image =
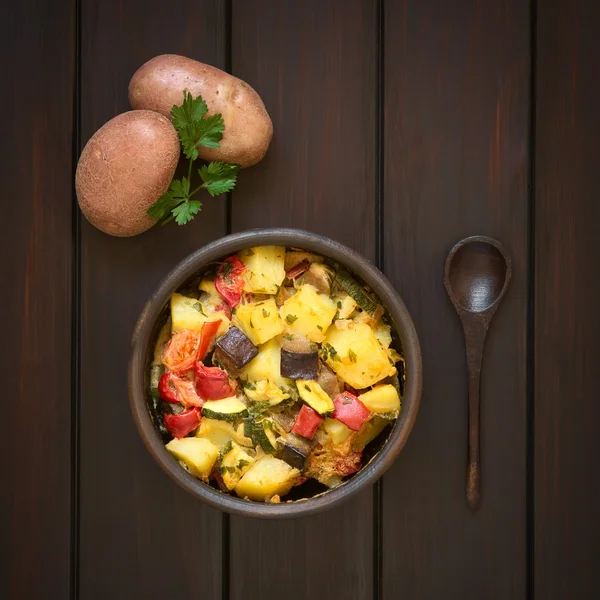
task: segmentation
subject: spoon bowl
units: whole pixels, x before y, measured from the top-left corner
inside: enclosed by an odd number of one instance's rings
[[[448,292],[454,295],[455,301],[463,310],[476,313],[485,311],[498,304],[503,295],[510,276],[510,258],[497,247],[490,238],[468,238],[457,244],[449,256],[447,272]]]
[[[445,263],[444,280],[447,292],[462,322],[465,337],[469,383],[469,428],[467,482],[466,496],[469,507],[475,511],[479,506],[481,498],[480,485],[481,472],[479,456],[480,450],[480,382],[484,344],[490,322],[504,295],[511,277],[512,269],[510,257],[500,242],[492,238],[481,236],[473,236],[458,242],[450,252]]]

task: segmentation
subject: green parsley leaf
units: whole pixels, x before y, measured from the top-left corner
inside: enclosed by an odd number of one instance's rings
[[[237,468],[241,470],[242,469],[249,464],[249,461],[248,461],[244,459],[241,459],[238,461]]]
[[[197,145],[214,148],[219,148],[223,136],[224,128],[224,122],[221,114],[217,114],[204,118],[196,125],[195,132],[197,136]]]
[[[192,305],[194,309],[195,309],[199,312],[204,316],[206,317],[207,316],[204,312],[202,308],[202,306],[200,302],[197,302]]]
[[[198,213],[201,209],[202,203],[196,200],[187,200],[172,210],[176,222],[180,225],[184,225],[193,219],[193,216]]]
[[[249,257],[255,255],[255,253],[252,249],[248,249],[246,253],[247,256]]]
[[[153,218],[160,220],[167,218],[170,220],[169,213],[178,205],[188,197],[190,185],[189,181],[186,177],[182,177],[181,180],[173,180],[170,185],[168,192],[160,196],[159,200],[147,210],[147,214]]]
[[[288,314],[285,319],[288,324],[293,324],[298,318],[297,316],[292,314]]]
[[[181,106],[174,105],[171,110],[172,121],[173,125],[176,129],[180,129],[193,128],[197,122],[201,120],[208,111],[207,105],[200,95],[194,99],[190,91],[184,90],[184,100]]]
[[[214,161],[206,165],[202,166],[198,172],[203,182],[203,188],[207,190],[213,197],[232,190],[236,186],[237,175],[239,171],[239,166],[227,164],[219,161]]]
[[[262,310],[262,314],[264,318],[268,318],[270,315],[270,313],[263,308]]]
[[[321,331],[323,331],[323,327],[321,325],[317,325],[317,328]]]
[[[357,356],[350,348],[348,351],[348,356],[349,360],[353,363],[356,363],[357,361]]]

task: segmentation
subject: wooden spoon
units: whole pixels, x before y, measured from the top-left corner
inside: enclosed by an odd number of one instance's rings
[[[484,344],[490,322],[504,295],[511,277],[511,260],[503,246],[497,241],[489,237],[473,236],[458,242],[450,252],[445,263],[444,280],[447,292],[462,322],[465,337],[469,383],[469,433],[466,496],[469,507],[474,511],[479,507],[481,495],[480,490],[480,381]]]

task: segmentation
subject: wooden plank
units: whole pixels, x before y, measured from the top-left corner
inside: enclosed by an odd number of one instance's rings
[[[244,1],[233,2],[232,72],[250,83],[261,95],[274,122],[274,138],[267,156],[259,165],[243,172],[233,197],[232,228],[237,231],[259,226],[290,226],[304,228],[330,236],[373,258],[375,250],[376,130],[376,3],[360,0],[293,3]],[[370,489],[333,512],[297,521],[263,522],[238,518],[231,519],[231,597],[237,599],[281,595],[291,599],[334,597],[363,599],[372,598],[372,493]]]
[[[1,244],[2,280],[7,287],[2,301],[4,340],[1,351],[5,426],[3,432],[4,451],[0,460],[3,477],[0,510],[0,597],[5,599],[44,598],[51,589],[55,597],[68,598],[70,581],[70,428],[71,320],[72,202],[72,149],[75,48],[74,3],[57,4],[48,0],[36,0],[27,3],[5,2],[0,7],[0,51],[5,58],[2,70],[7,83],[2,94],[1,107],[5,117],[0,145],[3,162],[3,192],[5,215]]]
[[[221,515],[183,492],[162,473],[145,450],[133,424],[127,399],[126,376],[131,332],[142,306],[161,278],[185,255],[225,233],[225,200],[207,200],[203,211],[193,223],[181,228],[173,223],[128,240],[108,237],[83,222],[82,233],[81,480],[81,599],[196,597],[221,598]],[[159,2],[138,0],[131,2],[84,0],[82,18],[82,116],[83,144],[105,121],[128,109],[127,82],[138,67],[153,56],[170,51],[223,67],[226,42],[223,3],[216,0]]]
[[[535,265],[535,484],[534,567],[535,599],[600,598],[600,576],[595,559],[600,553],[600,520],[597,513],[600,500],[600,477],[595,466],[600,449],[600,440],[597,431],[600,420],[598,361],[600,357],[597,341],[600,336],[600,317],[597,307],[598,275],[600,271],[600,254],[597,248],[597,226],[600,221],[600,211],[596,200],[600,130],[597,108],[600,94],[600,48],[598,41],[600,6],[591,0],[574,2],[552,0],[538,3],[537,26]]]
[[[425,384],[420,414],[404,452],[384,478],[383,519],[383,596],[428,599],[482,598],[514,600],[526,596],[526,357],[528,165],[528,113],[530,76],[529,5],[517,0],[489,2],[466,0],[450,3],[422,0],[418,2],[386,2],[385,7],[384,213],[385,269],[412,312],[422,346]],[[498,238],[513,258],[513,280],[491,327],[486,347],[482,378],[482,504],[478,513],[471,514],[465,502],[467,431],[467,380],[462,328],[443,287],[443,266],[447,254],[456,241],[476,233]]]

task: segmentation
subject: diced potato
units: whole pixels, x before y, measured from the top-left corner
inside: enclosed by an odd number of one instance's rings
[[[258,293],[276,294],[285,277],[284,261],[285,253],[285,248],[278,246],[261,246],[242,250],[238,255],[248,270],[244,275],[244,288],[245,292]]]
[[[230,490],[234,489],[241,478],[250,468],[256,460],[235,443],[232,443],[231,449],[223,456],[218,469],[224,484]]]
[[[366,445],[376,438],[386,426],[390,424],[390,420],[377,415],[372,415],[362,426],[352,441],[352,449],[358,451],[362,451]]]
[[[207,482],[214,465],[219,455],[219,449],[212,443],[208,439],[195,437],[193,438],[183,437],[185,438],[171,440],[166,446],[167,450],[179,461],[184,465],[191,474]]]
[[[396,373],[396,368],[390,361],[386,350],[381,347],[370,326],[364,323],[355,323],[351,326],[338,328],[336,321],[336,325],[328,330],[322,353],[327,363],[343,381],[357,389],[363,389],[372,385],[383,379]]]
[[[279,311],[285,327],[285,331],[291,334],[295,333],[303,335],[313,342],[322,342],[325,338],[325,333],[331,324],[337,310],[336,304],[327,296],[318,293],[313,286],[307,284],[301,286],[297,293],[285,302]]]
[[[242,498],[247,498],[257,501],[267,501],[272,497],[276,495],[282,496],[288,493],[298,479],[300,472],[283,461],[267,454],[258,459],[243,476],[240,480],[235,489],[238,496]]]
[[[382,384],[376,386],[371,390],[360,395],[359,398],[364,405],[373,413],[389,415],[396,417],[401,405],[400,398],[396,389],[392,384]]]
[[[331,441],[335,445],[340,445],[344,443],[353,432],[346,425],[335,419],[326,418],[321,425],[323,429],[328,435]]]
[[[280,372],[281,350],[280,343],[278,338],[274,338],[259,347],[257,356],[246,365],[241,372],[240,377],[244,380],[254,382],[258,382],[262,380],[267,380],[278,386],[293,387],[293,380],[282,377]]]
[[[253,441],[249,438],[244,436],[243,431],[243,425],[238,428],[231,424],[221,420],[211,419],[205,417],[201,419],[200,427],[197,430],[196,437],[204,438],[208,440],[216,446],[220,451],[228,442],[233,441],[240,445],[248,447],[253,447]]]
[[[199,286],[199,290],[204,292],[216,298],[220,298],[220,295],[216,289],[214,282],[214,280],[210,279],[203,279]]]
[[[214,308],[193,298],[188,297],[174,292],[171,297],[170,303],[173,333],[183,330],[201,331],[203,324],[208,321],[212,322],[221,319],[221,324],[217,333],[218,336],[223,335],[229,328],[230,321],[223,311],[215,311]]]
[[[233,318],[233,322],[250,340],[256,346],[260,345],[283,332],[284,328],[283,322],[279,316],[279,311],[273,298],[261,302],[239,305],[236,310]]]
[[[357,303],[350,295],[346,294],[341,300],[338,300],[339,304],[338,312],[339,310],[338,319],[348,319],[357,307]]]
[[[245,395],[251,400],[255,402],[269,402],[273,406],[277,405],[290,397],[290,395],[270,381],[266,380],[263,380],[249,385],[253,387],[246,386],[244,389]]]

